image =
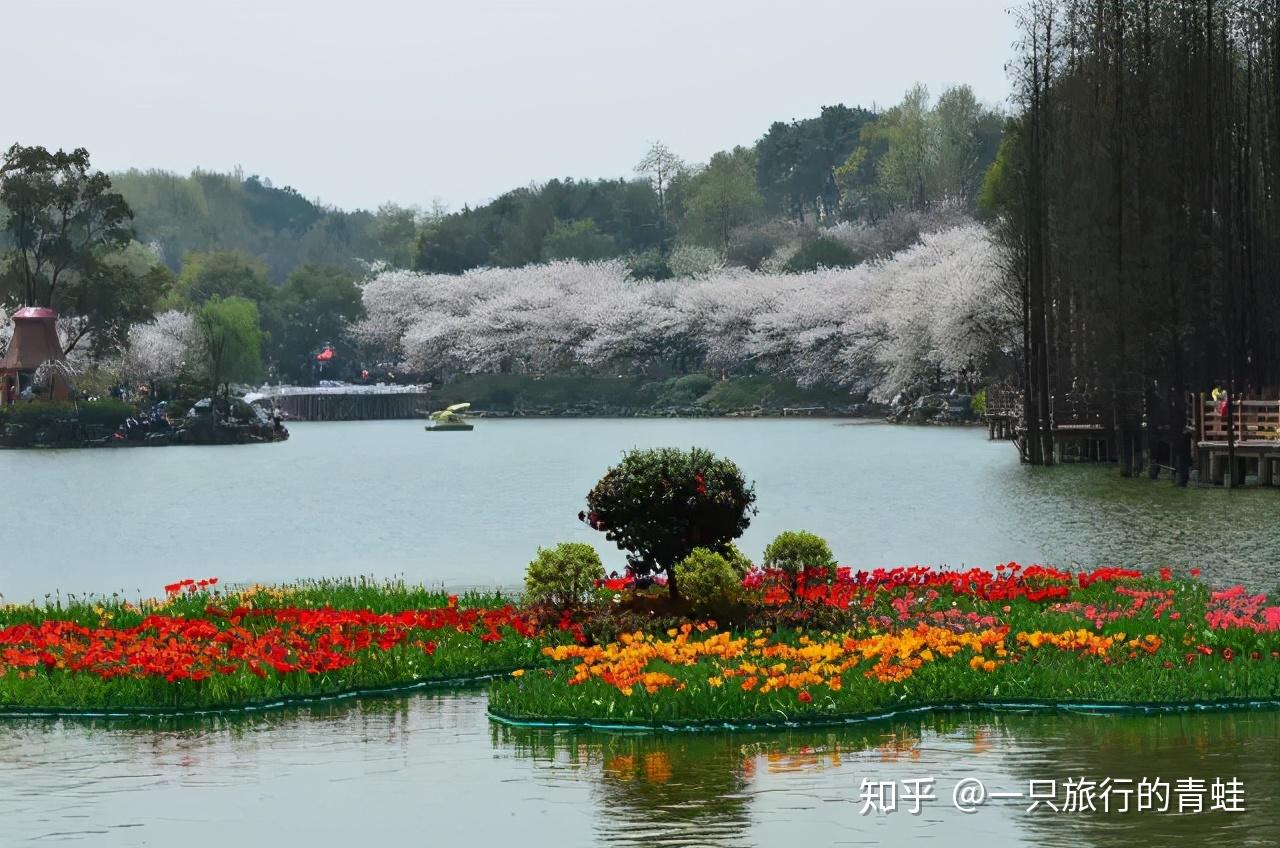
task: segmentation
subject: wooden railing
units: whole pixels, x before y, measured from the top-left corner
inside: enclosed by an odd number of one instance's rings
[[[985,416],[989,418],[995,417],[1012,418],[1018,418],[1022,413],[1022,393],[1016,390],[1004,388],[988,387],[986,391],[986,399]]]
[[[1238,443],[1280,443],[1280,399],[1274,400],[1235,400],[1232,405],[1233,439]],[[1201,393],[1189,404],[1188,427],[1195,433],[1199,442],[1224,443],[1228,442],[1228,422],[1225,416],[1219,414],[1219,402]]]

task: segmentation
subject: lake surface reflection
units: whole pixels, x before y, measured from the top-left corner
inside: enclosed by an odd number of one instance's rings
[[[148,724],[0,721],[0,845],[73,840],[105,846],[352,846],[370,844],[569,846],[903,844],[915,838],[952,846],[1164,846],[1172,840],[1230,845],[1280,845],[1280,713],[1206,713],[1147,718],[999,714],[952,715],[826,731],[636,736],[512,729],[489,724],[483,690],[465,690],[224,719]],[[425,434],[419,421],[293,425],[293,439],[281,445],[156,450],[0,452],[0,479],[21,496],[5,500],[9,539],[0,555],[0,594],[20,601],[57,590],[154,595],[175,578],[216,576],[229,583],[368,573],[450,585],[515,584],[536,547],[566,540],[604,542],[575,519],[586,491],[625,448],[702,445],[734,459],[756,483],[761,510],[741,544],[754,557],[782,529],[807,528],[827,536],[841,562],[856,567],[921,563],[986,566],[1013,559],[1068,565],[1200,566],[1210,580],[1271,590],[1280,582],[1280,526],[1276,491],[1177,489],[1164,481],[1122,480],[1110,468],[1020,468],[1013,448],[969,429],[911,428],[817,420],[482,421],[471,434]],[[1247,812],[1194,815],[1026,813],[1024,801],[1004,799],[965,815],[950,805],[951,788],[963,777],[979,777],[991,791],[1025,791],[1029,780],[1238,778],[1245,783]],[[860,815],[860,783],[935,777],[938,797],[919,814]],[[602,550],[611,569],[623,566],[617,550]]]
[[[275,582],[305,577],[374,574],[455,586],[518,584],[537,546],[583,540],[599,546],[609,568],[623,568],[623,556],[575,518],[591,486],[624,449],[654,446],[704,446],[735,460],[756,484],[760,511],[740,543],[756,559],[770,539],[784,529],[809,529],[828,538],[841,563],[859,568],[920,563],[989,566],[1011,560],[1069,565],[1199,566],[1216,583],[1242,582],[1263,591],[1280,585],[1280,493],[1273,490],[1178,489],[1166,481],[1122,480],[1113,468],[1070,467],[1035,469],[1020,466],[1012,445],[987,442],[983,430],[862,424],[817,419],[581,420],[484,420],[471,433],[428,433],[415,421],[294,424],[290,441],[273,445],[82,451],[0,451],[0,481],[22,496],[6,499],[7,542],[0,554],[0,595],[16,602],[59,590],[153,596],[175,578],[216,576],[225,582]]]
[[[1197,713],[1155,717],[1106,717],[1065,714],[954,714],[828,730],[671,735],[633,735],[508,728],[488,723],[482,690],[460,690],[235,718],[146,724],[10,721],[0,727],[0,815],[6,844],[84,839],[94,845],[363,845],[373,839],[426,845],[621,846],[893,845],[917,838],[955,846],[1159,846],[1175,840],[1258,846],[1280,844],[1280,712]],[[1088,778],[1238,778],[1245,784],[1245,813],[1027,813],[1025,800],[994,800],[968,815],[951,805],[951,787],[965,777],[981,778],[990,791],[1026,791],[1028,781]],[[921,813],[861,814],[860,783],[935,777],[938,800],[925,802]]]

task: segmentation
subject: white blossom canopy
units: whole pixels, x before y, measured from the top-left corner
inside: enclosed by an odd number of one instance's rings
[[[1014,347],[1020,316],[1004,296],[997,253],[981,225],[967,223],[924,235],[913,247],[851,269],[822,269],[806,274],[758,273],[706,266],[695,278],[655,281],[631,279],[623,262],[561,262],[517,268],[483,268],[455,276],[393,270],[380,272],[362,285],[366,317],[350,328],[355,340],[416,372],[486,373],[491,372],[543,373],[573,369],[641,370],[657,363],[732,373],[749,371],[793,378],[801,383],[846,386],[881,400],[936,380],[976,378],[993,357]]]

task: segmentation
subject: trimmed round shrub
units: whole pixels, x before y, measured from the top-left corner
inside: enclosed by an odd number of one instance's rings
[[[590,544],[577,542],[559,543],[552,549],[539,548],[536,557],[527,567],[525,578],[526,593],[529,601],[547,603],[560,608],[573,606],[582,601],[594,587],[596,582],[606,576],[600,556]]]
[[[792,599],[796,598],[802,576],[827,572],[835,563],[829,546],[825,540],[813,533],[802,531],[785,531],[777,536],[766,548],[764,554],[764,566],[780,570],[790,577],[790,588]]]
[[[755,493],[736,464],[703,449],[660,448],[627,452],[619,464],[609,469],[587,496],[588,511],[579,513],[579,518],[601,532],[621,550],[629,551],[629,568],[638,578],[665,572],[671,597],[680,595],[675,567],[697,547],[723,551],[725,545],[745,532],[755,511]]]
[[[682,561],[677,565],[675,571],[681,594],[696,610],[709,611],[737,600],[741,585],[741,577],[725,556],[705,548],[696,548]]]

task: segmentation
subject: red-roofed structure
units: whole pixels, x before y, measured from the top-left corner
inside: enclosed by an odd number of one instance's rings
[[[65,360],[56,326],[56,313],[47,307],[22,307],[12,317],[14,328],[12,339],[0,362],[0,404],[11,404],[20,396],[22,391],[32,384],[36,370],[47,362]],[[69,398],[69,387],[65,380],[56,375],[51,377],[48,396],[57,401]]]

